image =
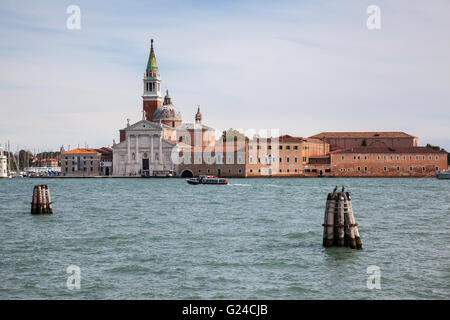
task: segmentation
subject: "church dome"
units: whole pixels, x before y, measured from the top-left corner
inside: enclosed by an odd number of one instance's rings
[[[169,94],[167,90],[166,93],[162,107],[156,109],[154,113],[152,121],[154,122],[167,121],[177,121],[181,122],[182,120],[181,114],[179,110],[172,104],[170,95]]]

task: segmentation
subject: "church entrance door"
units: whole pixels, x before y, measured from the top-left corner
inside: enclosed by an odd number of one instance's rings
[[[149,176],[149,159],[142,159],[142,175],[145,176]]]

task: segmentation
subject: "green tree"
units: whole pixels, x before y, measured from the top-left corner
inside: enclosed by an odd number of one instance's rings
[[[244,140],[248,141],[250,139],[247,137],[242,133],[237,130],[231,128],[222,132],[222,140],[225,141],[244,141]]]

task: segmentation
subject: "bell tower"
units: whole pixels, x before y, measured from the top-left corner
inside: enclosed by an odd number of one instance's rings
[[[147,121],[152,121],[154,112],[157,108],[161,107],[162,103],[161,86],[161,81],[159,73],[153,46],[153,39],[151,39],[151,48],[148,62],[145,74],[143,79],[144,89],[142,99],[143,97],[143,111],[145,111],[145,116]]]

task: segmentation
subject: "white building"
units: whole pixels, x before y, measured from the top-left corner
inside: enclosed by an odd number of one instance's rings
[[[2,147],[0,147],[0,178],[7,178],[8,176],[7,159],[7,158]]]
[[[173,170],[175,173],[177,169],[171,158],[172,152],[177,152],[176,135],[175,129],[163,124],[152,122],[144,119],[132,125],[129,124],[121,131],[123,142],[113,144],[113,176],[119,176],[152,175],[155,170]]]

